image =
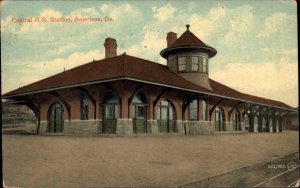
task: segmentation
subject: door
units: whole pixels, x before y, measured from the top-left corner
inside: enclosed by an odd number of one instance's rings
[[[142,104],[135,104],[134,106],[134,110],[133,125],[133,129],[134,133],[147,133],[147,129],[146,112],[146,106]]]
[[[102,115],[103,119],[102,126],[102,133],[107,134],[115,134],[117,129],[117,119],[119,116],[119,99],[117,96],[117,95],[110,91],[109,90],[103,101],[103,108]]]
[[[176,132],[176,125],[175,110],[173,106],[170,102],[166,101],[162,101],[159,106],[157,112],[157,119],[158,127],[160,132]]]
[[[104,106],[104,110],[103,127],[103,133],[108,134],[114,134],[116,133],[117,121],[118,108],[117,104],[105,104]]]
[[[231,118],[233,127],[233,131],[241,131],[241,129],[239,123],[240,122],[239,118],[239,114],[237,110],[235,109],[234,109],[231,115]]]
[[[52,105],[50,112],[49,120],[49,124],[48,131],[51,132],[63,132],[64,123],[64,119],[63,108],[59,103],[55,103],[57,104]]]
[[[244,125],[245,131],[249,131],[249,118],[247,114],[245,114],[244,117]]]
[[[215,115],[215,130],[218,131],[225,131],[224,121],[223,120],[224,116],[223,115],[223,111],[218,107],[216,107],[214,111]]]

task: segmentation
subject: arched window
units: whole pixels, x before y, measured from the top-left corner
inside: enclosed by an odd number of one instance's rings
[[[171,102],[163,100],[160,104],[157,110],[156,116],[157,118],[158,127],[160,132],[176,132],[176,112],[174,107],[171,103]]]
[[[111,134],[115,134],[116,133],[117,119],[119,116],[119,101],[118,97],[111,92],[109,91],[105,97],[103,103],[103,133]]]
[[[262,132],[266,132],[267,130],[265,117],[264,119],[263,117],[262,122]]]
[[[80,102],[81,116],[81,120],[88,120],[89,110],[89,99],[85,94],[81,93],[80,94]]]
[[[207,109],[207,104],[205,100],[202,100],[202,119],[203,121],[207,121],[207,111],[206,113]]]
[[[217,106],[214,110],[215,124],[215,130],[218,131],[225,131],[224,117],[224,113],[222,109],[218,107]]]
[[[235,109],[234,109],[231,114],[231,120],[233,127],[233,131],[241,131],[239,123],[240,122],[239,117],[239,112]]]
[[[54,104],[50,106],[49,111],[48,119],[49,117],[48,126],[48,132],[63,132],[64,122],[64,110],[62,105],[58,103],[54,103]]]
[[[269,132],[273,132],[273,121],[271,117],[269,120]]]
[[[258,132],[258,119],[256,115],[255,115],[254,119],[254,123],[253,128],[254,129],[253,132]]]
[[[190,122],[191,121],[197,121],[198,119],[198,100],[193,100],[189,105],[188,110],[188,114]]]
[[[244,123],[245,131],[249,131],[249,118],[247,112],[244,116]]]
[[[146,119],[147,112],[147,108],[145,96],[140,92],[139,93],[135,95],[132,101],[133,113],[132,112],[133,122],[133,129],[134,133],[147,133],[147,117]]]

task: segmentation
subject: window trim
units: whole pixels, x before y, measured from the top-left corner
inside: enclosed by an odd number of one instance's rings
[[[202,73],[208,73],[208,59],[205,57],[203,57],[202,66]],[[204,68],[205,66],[205,70],[204,72]]]
[[[177,72],[180,73],[203,73],[208,74],[208,58],[206,56],[202,55],[177,55]],[[192,59],[195,57],[197,57],[197,63],[198,65],[197,70],[193,70],[193,65],[197,64],[195,63],[193,63]],[[184,63],[180,63],[179,59],[181,58],[183,57],[185,58],[185,62]],[[181,70],[179,67],[184,65],[184,69]],[[203,71],[204,69],[205,66],[205,71]],[[190,59],[188,62],[188,58]],[[204,66],[204,62],[206,62],[205,64]],[[201,58],[201,62],[200,60]]]
[[[177,71],[180,72],[188,72],[187,67],[187,65],[186,56],[182,55],[178,55],[180,56],[177,56]],[[184,63],[180,64],[179,59],[180,58],[182,57],[186,58],[185,59]],[[179,66],[180,68],[180,65],[184,65],[184,70],[180,70]]]
[[[80,93],[80,119],[83,120],[89,120],[89,101],[89,97],[82,93]],[[86,111],[87,115],[86,113],[85,116],[83,112],[85,107],[87,107],[87,113]],[[84,105],[84,100],[88,100],[87,101],[88,104],[86,105]]]
[[[200,72],[199,69],[199,56],[190,56],[191,61],[190,64],[191,64],[190,68],[190,72]],[[194,58],[192,57],[196,57],[197,59],[197,63],[193,63],[192,59]],[[193,70],[193,65],[196,64],[197,64],[197,70]]]
[[[194,99],[196,100],[192,100],[189,104],[188,107],[188,120],[191,121],[199,121],[199,106],[198,99]],[[196,119],[192,119],[191,116],[191,110],[196,110]],[[191,104],[195,101],[196,101],[196,107],[191,107]]]

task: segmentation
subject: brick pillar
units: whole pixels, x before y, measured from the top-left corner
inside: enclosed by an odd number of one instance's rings
[[[129,111],[128,100],[130,96],[127,94],[122,96],[121,97],[121,118],[129,118]]]

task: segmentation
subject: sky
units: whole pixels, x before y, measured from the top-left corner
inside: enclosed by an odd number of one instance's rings
[[[275,0],[249,1],[235,0],[210,1],[206,0],[198,1],[156,1],[151,1],[1,1],[1,88],[2,94],[50,76],[92,61],[104,58],[104,40],[108,37],[116,38],[118,46],[118,54],[124,53],[163,64],[167,63],[159,54],[166,46],[166,34],[171,31],[177,33],[178,37],[186,30],[185,24],[190,24],[190,31],[208,45],[213,47],[218,51],[217,55],[209,60],[209,77],[241,92],[275,100],[281,101],[293,107],[298,107],[298,69],[297,6],[295,0]],[[33,19],[45,17],[48,22],[22,22],[16,23],[16,19]],[[93,21],[75,22],[75,18],[100,18],[102,22]],[[51,18],[69,19],[74,22],[50,22]]]

